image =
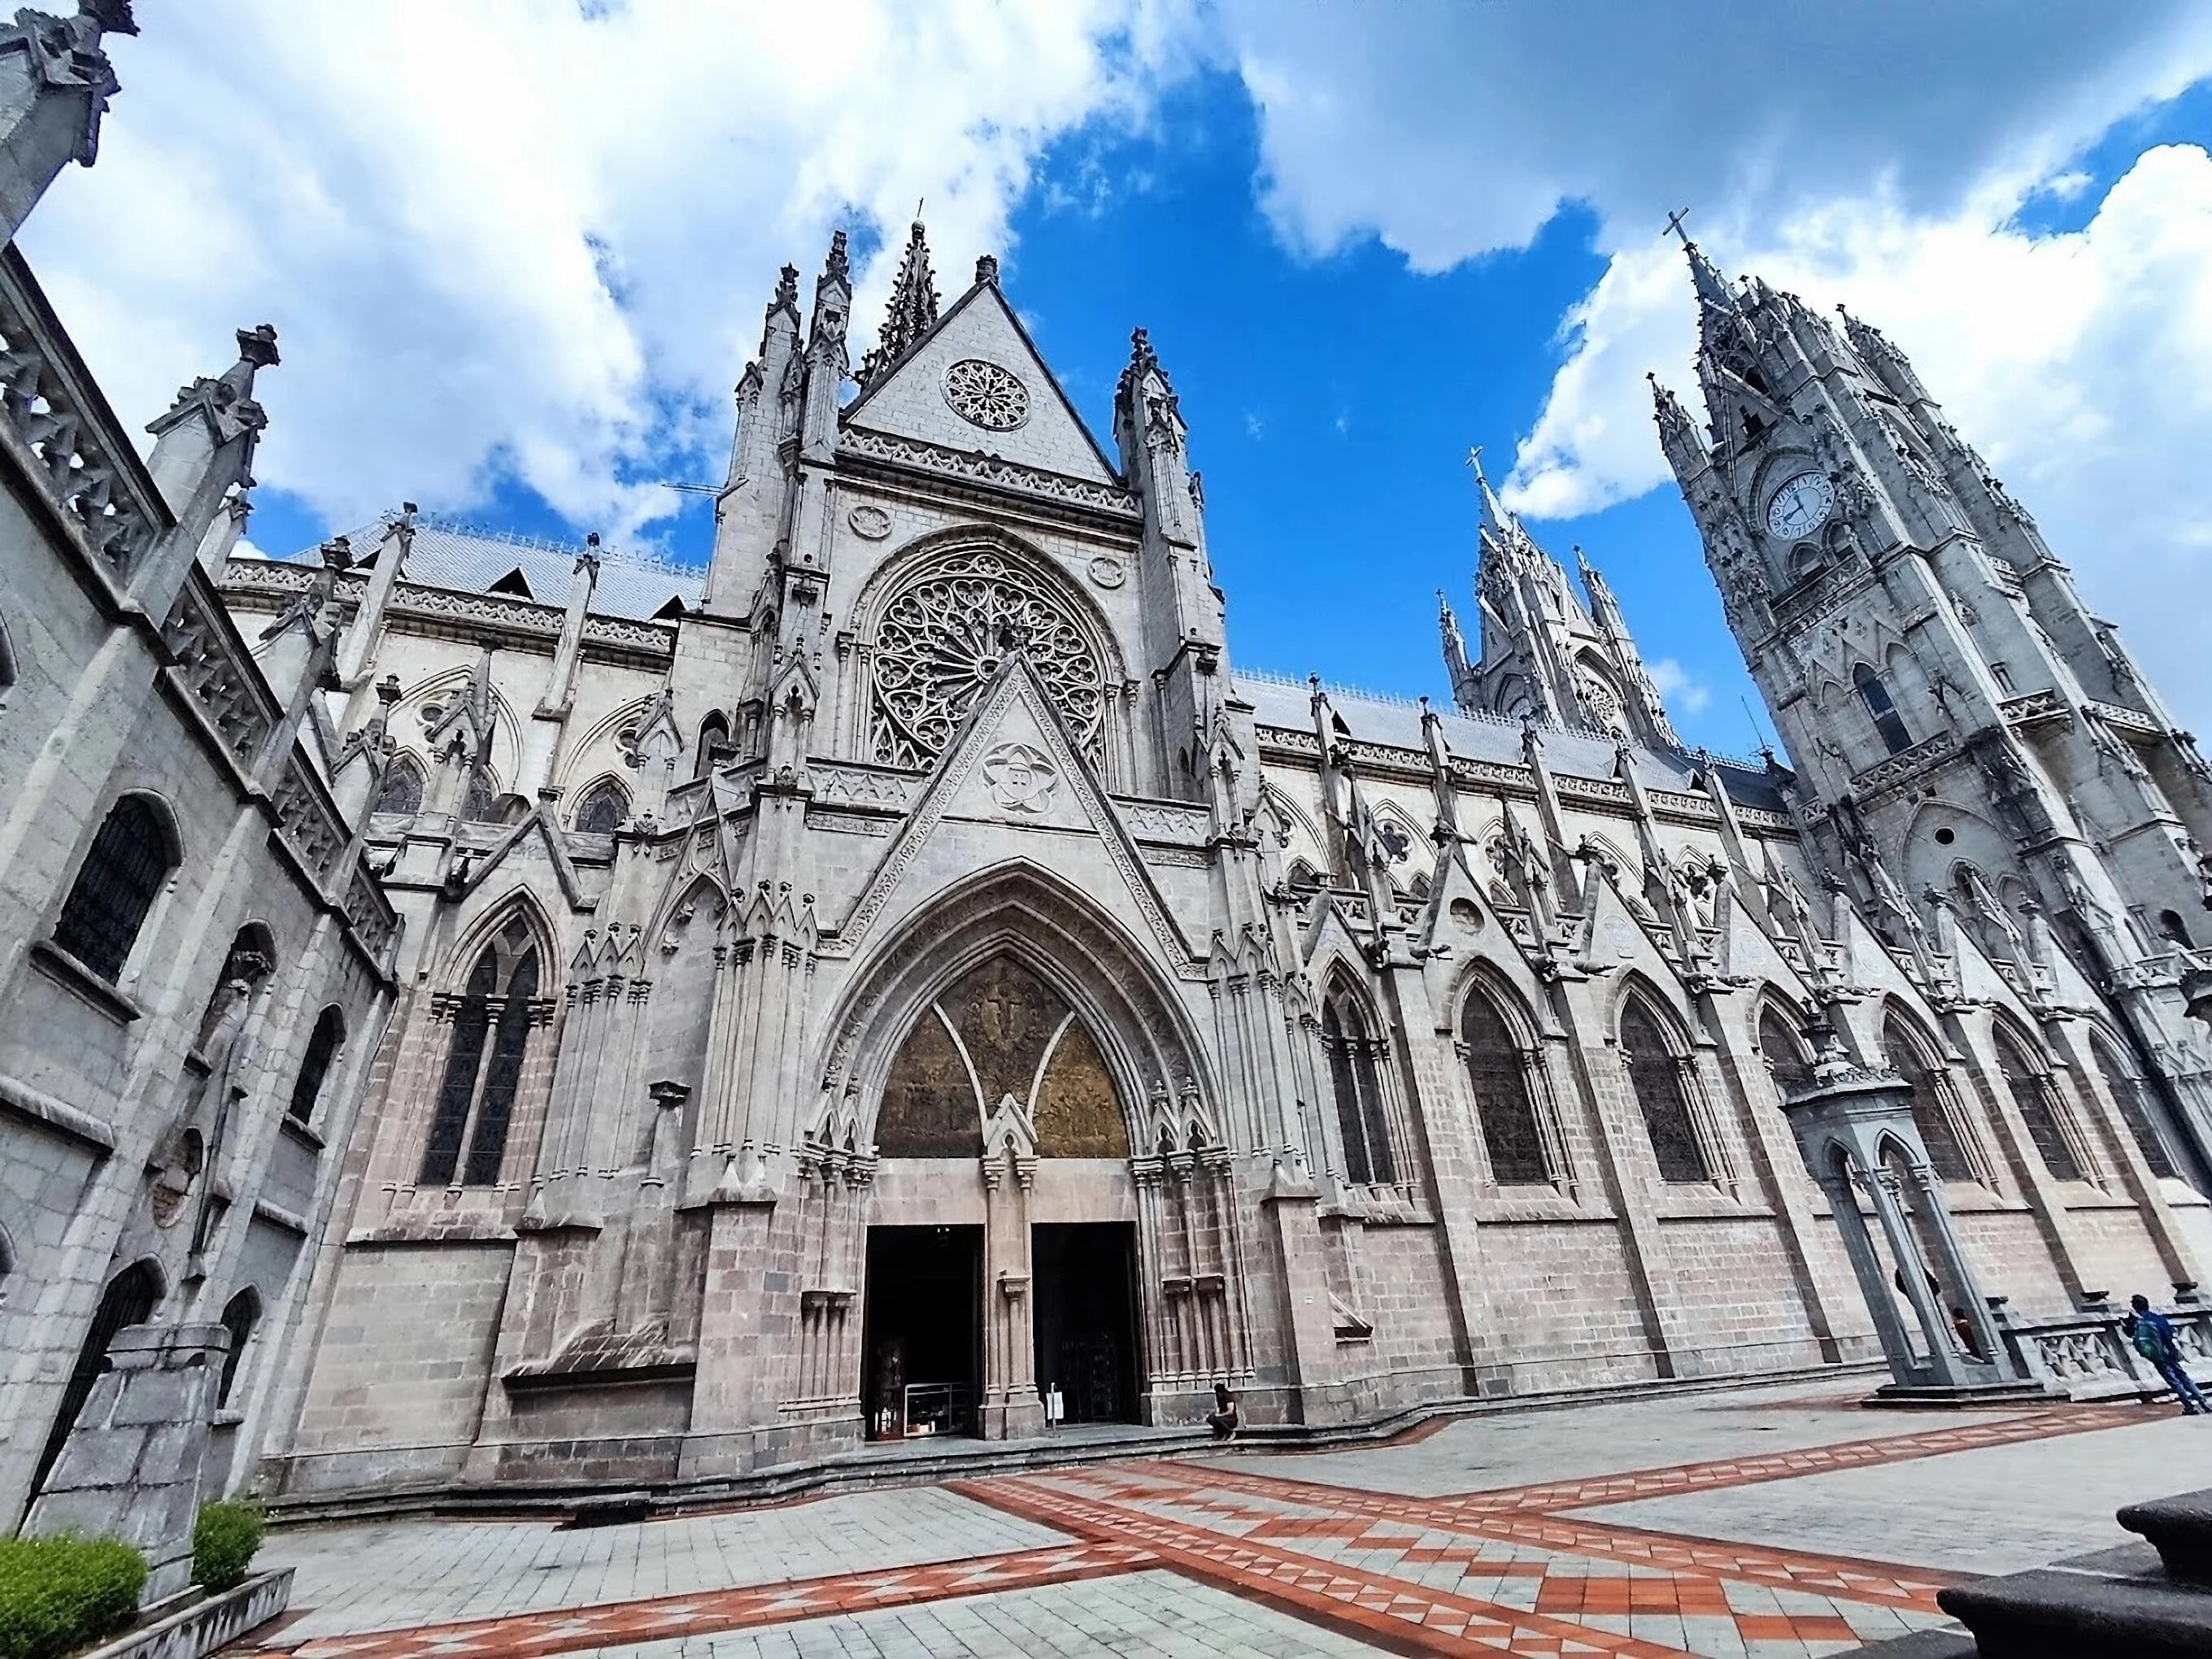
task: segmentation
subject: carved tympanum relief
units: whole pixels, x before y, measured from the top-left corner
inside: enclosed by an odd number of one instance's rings
[[[1008,1096],[1025,1110],[1044,1156],[1127,1158],[1128,1150],[1124,1117],[1113,1082],[1095,1039],[1058,992],[1014,959],[999,956],[972,970],[926,1010],[895,1057],[884,1089],[874,1138],[883,1157],[980,1157],[984,1119]]]

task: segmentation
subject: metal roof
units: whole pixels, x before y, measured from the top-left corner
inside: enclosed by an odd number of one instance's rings
[[[585,545],[520,536],[444,520],[419,520],[401,577],[411,584],[468,592],[485,592],[519,573],[520,586],[538,602],[559,606],[567,604],[576,558],[586,550]],[[591,613],[641,620],[656,617],[674,599],[687,611],[699,608],[706,573],[636,551],[601,549],[599,574],[590,608]],[[390,521],[386,519],[346,533],[358,567],[382,553]],[[289,555],[285,562],[318,562],[316,549]]]

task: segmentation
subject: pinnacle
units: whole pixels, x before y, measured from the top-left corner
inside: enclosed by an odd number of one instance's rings
[[[923,222],[918,219],[911,224],[909,239],[894,281],[877,346],[865,359],[860,378],[864,385],[871,383],[908,353],[938,320],[939,303]]]

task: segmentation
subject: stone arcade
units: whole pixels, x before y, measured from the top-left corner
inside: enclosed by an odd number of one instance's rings
[[[1048,1420],[1194,1423],[1226,1381],[1254,1424],[1337,1425],[1438,1401],[1875,1360],[1940,1382],[2008,1377],[1986,1291],[2017,1313],[2067,1315],[2098,1291],[2193,1282],[2212,1250],[2205,1049],[2180,1018],[2212,807],[2203,762],[1892,347],[1692,258],[1709,432],[1662,392],[1659,425],[1796,770],[1685,750],[1602,577],[1571,580],[1480,478],[1475,647],[1443,611],[1451,712],[1270,678],[1232,665],[1184,417],[1162,361],[1139,331],[1100,447],[1033,347],[988,257],[948,306],[915,225],[877,343],[851,373],[851,277],[839,235],[805,304],[787,266],[746,370],[708,568],[501,538],[402,509],[297,560],[233,559],[261,339],[164,420],[149,481],[9,252],[8,349],[32,339],[163,557],[105,573],[39,409],[17,397],[0,421],[10,484],[0,738],[21,778],[0,860],[9,903],[0,1127],[10,1138],[8,1421],[40,1425],[0,1464],[18,1515],[34,1493],[33,1441],[88,1464],[100,1410],[78,1417],[118,1325],[198,1329],[249,1283],[289,1337],[232,1346],[219,1397],[252,1401],[207,1478],[299,1503],[421,1490],[708,1485],[890,1438],[1039,1434]],[[73,947],[88,872],[119,864],[114,814],[161,864],[106,962]],[[147,663],[140,702],[200,747],[124,719],[109,635],[64,638],[22,594],[72,584]],[[1821,1135],[1821,1093],[1848,1076],[1884,1095],[1888,1132]],[[183,465],[194,420],[234,448]]]

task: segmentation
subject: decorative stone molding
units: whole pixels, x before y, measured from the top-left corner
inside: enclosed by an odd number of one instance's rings
[[[1911,748],[1893,755],[1855,775],[1851,781],[1852,793],[1863,799],[1890,791],[1953,753],[1958,746],[1954,734],[1948,729],[1941,729]]]
[[[269,733],[276,714],[259,674],[254,672],[231,629],[206,608],[194,587],[189,584],[180,592],[162,629],[164,641],[177,659],[174,671],[240,767],[250,770],[255,753]]]
[[[0,258],[0,422],[27,469],[53,507],[81,534],[87,547],[119,583],[130,580],[145,555],[169,529],[169,516],[127,435],[114,427],[105,401],[48,307],[21,255],[11,245]]]
[[[1141,511],[1134,496],[1126,490],[1010,461],[979,452],[963,452],[916,440],[881,433],[858,426],[848,426],[840,435],[840,450],[857,456],[950,476],[1135,520]]]

